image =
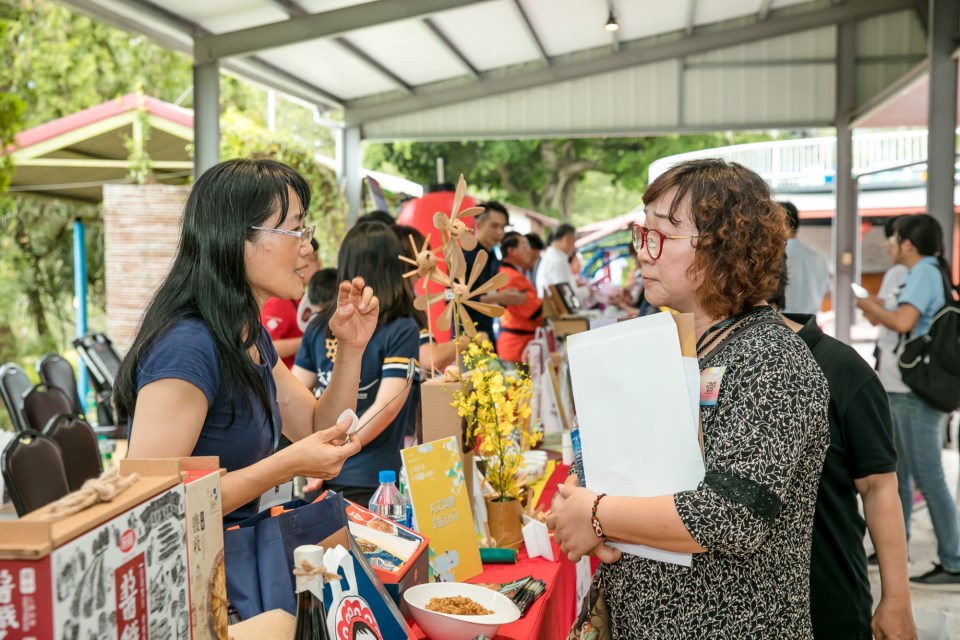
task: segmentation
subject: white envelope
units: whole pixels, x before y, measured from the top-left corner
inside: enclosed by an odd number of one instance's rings
[[[587,487],[593,491],[625,496],[646,497],[668,495],[696,488],[705,473],[698,433],[699,371],[696,359],[682,357],[675,322],[666,312],[618,323],[568,337],[567,347],[580,432],[584,473]],[[689,566],[693,555],[653,549],[644,546],[614,543],[622,551],[649,558]]]

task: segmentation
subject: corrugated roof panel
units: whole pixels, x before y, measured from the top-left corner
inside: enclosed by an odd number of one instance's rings
[[[771,7],[773,9],[777,9],[785,7],[804,3],[810,0],[773,0]]]
[[[926,39],[914,11],[901,11],[858,21],[856,41],[858,56],[926,55]]]
[[[674,60],[591,77],[478,100],[463,104],[434,109],[371,123],[364,126],[364,137],[376,139],[490,137],[513,137],[593,133],[599,135],[661,130],[675,127],[678,106],[677,65]]]
[[[836,54],[836,30],[833,26],[822,28],[717,50],[708,53],[686,58],[689,64],[728,62],[761,61],[766,62],[796,59],[833,59]]]
[[[697,0],[695,8],[694,24],[698,26],[741,17],[758,13],[760,6],[759,0]],[[675,2],[671,3],[685,10],[685,3]]]
[[[917,65],[903,62],[901,63],[861,63],[857,65],[856,88],[856,101],[858,105],[863,105]]]
[[[463,75],[464,69],[454,56],[427,28],[420,19],[416,19],[386,24],[350,32],[346,39],[411,85],[425,84]]]
[[[857,65],[856,98],[858,104],[864,104],[914,67],[926,54],[926,39],[914,11],[903,11],[863,20],[857,23],[856,47],[860,60]],[[880,59],[869,62],[862,59],[871,57]],[[903,56],[903,60],[897,60],[896,56]],[[892,57],[885,61],[882,57]]]
[[[374,71],[364,62],[329,40],[316,40],[310,42],[273,49],[260,53],[259,57],[294,75],[343,99],[351,99],[397,89],[395,83],[381,74]]]
[[[193,0],[165,0],[159,4],[165,10],[183,17],[214,33],[223,33],[284,20],[289,17],[285,12],[272,3],[261,0],[204,0],[200,2]]]
[[[618,21],[622,25],[618,35],[622,42],[685,29],[687,20],[687,14],[684,2],[663,3],[657,7],[657,11],[651,11],[649,6],[640,2],[615,2]]]
[[[603,28],[609,16],[605,0],[520,0],[547,53],[552,56],[603,46],[612,43],[612,35]],[[667,13],[682,11],[680,2],[660,4],[656,10]]]
[[[755,128],[789,122],[830,124],[833,119],[835,95],[835,68],[831,65],[807,65],[802,66],[753,67],[736,69],[688,69],[685,74],[685,103],[684,124],[689,126],[726,128],[739,126]]]
[[[528,62],[539,58],[539,53],[516,18],[514,9],[510,6],[511,0],[497,0],[464,7],[434,15],[431,19],[478,70],[484,71]]]
[[[365,4],[376,0],[297,0],[297,4],[309,13],[319,13],[356,5]],[[272,0],[262,0],[267,2]]]

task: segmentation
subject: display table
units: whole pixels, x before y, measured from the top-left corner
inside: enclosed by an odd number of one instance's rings
[[[503,583],[529,576],[543,580],[546,584],[546,592],[532,604],[523,618],[511,624],[502,626],[493,640],[561,640],[566,637],[576,614],[575,594],[576,584],[575,566],[560,551],[557,545],[553,543],[554,556],[557,560],[551,562],[541,557],[530,559],[523,548],[519,551],[517,564],[485,564],[482,573],[468,583]],[[558,483],[567,478],[568,466],[558,465],[546,482],[538,503],[547,508]],[[417,625],[411,622],[412,638],[419,640],[426,637]]]
[[[574,605],[575,591],[575,566],[565,558],[552,562],[540,557],[530,559],[523,549],[518,554],[518,564],[486,564],[481,574],[468,582],[473,583],[504,583],[528,576],[543,580],[547,587],[545,593],[532,604],[523,618],[511,624],[502,626],[493,640],[556,640],[565,638],[575,615]],[[427,638],[415,623],[411,623],[412,637],[418,640]],[[554,553],[556,558],[562,557],[559,549],[554,543]]]

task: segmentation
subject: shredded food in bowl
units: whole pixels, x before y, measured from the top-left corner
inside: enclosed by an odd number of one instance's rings
[[[485,608],[475,601],[469,598],[460,596],[454,596],[452,597],[435,597],[430,599],[426,606],[428,610],[446,614],[461,615],[487,615],[495,612]]]

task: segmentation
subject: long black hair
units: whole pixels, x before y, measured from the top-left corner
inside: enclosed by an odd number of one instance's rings
[[[939,222],[932,216],[925,214],[905,215],[898,218],[895,225],[898,242],[909,239],[921,256],[933,256],[937,258],[939,267],[947,281],[952,284],[950,264],[944,257],[943,233]]]
[[[396,234],[389,226],[380,222],[371,221],[357,224],[348,231],[339,249],[338,256],[338,282],[348,281],[359,276],[372,288],[379,301],[378,329],[399,318],[406,317],[417,319],[417,313],[413,306],[413,290],[402,276],[406,264],[397,257],[402,254],[401,246]],[[326,322],[329,335],[329,320],[336,307],[331,305],[321,312],[319,321]]]
[[[204,172],[194,184],[185,204],[178,250],[170,271],[147,308],[136,338],[120,366],[116,379],[114,395],[119,419],[125,421],[134,415],[137,395],[136,376],[140,360],[159,337],[180,321],[190,318],[200,319],[209,330],[215,342],[225,388],[230,396],[236,391],[252,391],[266,410],[270,406],[266,391],[247,352],[256,342],[260,334],[260,311],[245,272],[245,242],[253,239],[258,232],[250,227],[262,225],[280,208],[278,227],[285,221],[290,202],[288,187],[296,194],[303,212],[309,208],[310,190],[303,177],[286,165],[269,159],[236,159],[220,163]]]

